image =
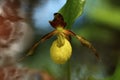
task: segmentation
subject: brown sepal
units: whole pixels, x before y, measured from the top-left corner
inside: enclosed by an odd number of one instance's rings
[[[59,26],[63,27],[63,29],[66,25],[66,21],[65,23],[63,17],[60,13],[56,13],[54,14],[54,18],[51,22],[50,20],[49,22],[53,28],[55,28]]]

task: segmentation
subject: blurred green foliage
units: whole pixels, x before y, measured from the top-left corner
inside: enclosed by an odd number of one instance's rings
[[[89,8],[90,6],[90,9],[87,9],[89,13],[89,15],[88,16],[98,21],[98,22],[105,23],[108,25],[111,25],[108,27],[112,27],[112,28],[120,30],[120,8],[115,7],[109,4],[109,1],[105,0],[93,1],[89,0],[88,3],[90,4],[86,6]],[[118,0],[114,0],[116,1]]]

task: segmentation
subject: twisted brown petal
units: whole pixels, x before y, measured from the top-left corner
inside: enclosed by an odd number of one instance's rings
[[[28,56],[32,55],[35,50],[39,45],[40,43],[45,41],[46,40],[50,38],[57,33],[56,32],[55,30],[45,35],[37,42],[31,47],[33,48],[30,48],[28,52],[25,56],[18,60],[19,61],[23,60],[24,59]]]
[[[99,54],[98,53],[94,46],[88,41],[83,37],[77,35],[73,32],[69,30],[66,30],[65,33],[67,35],[75,36],[81,43],[82,45],[87,47],[87,48],[91,49],[94,54],[97,58],[99,61],[100,59]]]

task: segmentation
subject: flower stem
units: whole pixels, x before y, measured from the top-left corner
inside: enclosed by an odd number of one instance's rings
[[[67,67],[67,72],[68,80],[71,80],[71,66],[70,62],[71,64],[70,60],[68,60]]]

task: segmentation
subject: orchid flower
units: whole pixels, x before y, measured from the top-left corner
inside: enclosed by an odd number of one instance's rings
[[[99,58],[99,56],[96,50],[92,44],[84,38],[71,31],[72,30],[65,29],[66,23],[65,21],[64,23],[64,19],[63,17],[60,13],[56,13],[54,14],[54,18],[51,22],[50,20],[49,22],[54,29],[53,31],[45,35],[35,44],[33,46],[30,50],[28,54],[26,55],[28,56],[32,54],[34,50],[40,43],[45,41],[53,36],[57,36],[57,39],[55,41],[54,40],[50,49],[50,53],[51,57],[54,62],[59,64],[63,64],[69,60],[71,56],[72,52],[72,49],[70,41],[70,36],[76,37],[81,43],[82,45],[87,47],[92,50],[94,54],[97,58],[98,60]]]

